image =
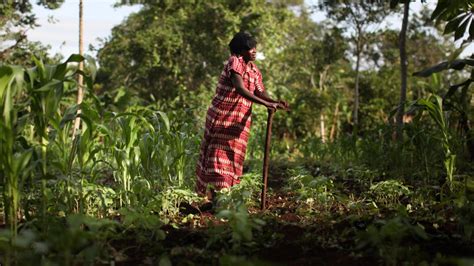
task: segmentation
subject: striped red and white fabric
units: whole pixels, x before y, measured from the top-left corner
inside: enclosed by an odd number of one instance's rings
[[[205,193],[207,187],[211,186],[215,189],[219,190],[223,188],[227,188],[239,183],[242,173],[245,156],[251,123],[252,102],[237,93],[231,82],[230,73],[233,71],[241,75],[246,89],[258,96],[265,91],[263,84],[261,74],[256,66],[252,62],[246,63],[241,56],[232,55],[229,59],[222,72],[219,79],[215,95],[207,112],[204,136],[201,145],[200,154],[196,169],[197,179],[197,190],[201,193]]]

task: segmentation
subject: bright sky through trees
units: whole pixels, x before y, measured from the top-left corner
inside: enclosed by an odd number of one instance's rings
[[[35,5],[34,12],[38,18],[38,22],[41,26],[28,32],[29,40],[39,41],[46,45],[50,45],[52,54],[58,53],[62,54],[66,57],[70,54],[78,52],[78,0],[65,1],[59,9],[53,10],[49,10]],[[86,53],[90,53],[89,46],[99,47],[100,43],[99,39],[107,38],[110,34],[112,27],[118,24],[122,21],[131,13],[139,10],[141,6],[126,6],[117,8],[113,8],[114,0],[96,0],[94,1],[84,1],[84,8],[85,32],[85,45]],[[412,11],[419,11],[423,4],[419,1],[411,4]],[[312,17],[317,21],[321,21],[325,19],[323,12],[318,12]],[[463,55],[469,55],[474,52],[474,45],[472,44],[463,51]],[[398,28],[400,27],[395,19],[388,22],[391,27]],[[316,0],[306,0],[307,5],[315,4]],[[457,42],[458,47],[461,42]]]

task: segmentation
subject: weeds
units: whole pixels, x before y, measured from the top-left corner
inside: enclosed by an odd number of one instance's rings
[[[411,193],[410,189],[401,182],[397,180],[386,180],[373,184],[370,188],[370,192],[374,198],[376,202],[385,206],[395,206],[400,203],[400,198],[405,196],[409,196]]]

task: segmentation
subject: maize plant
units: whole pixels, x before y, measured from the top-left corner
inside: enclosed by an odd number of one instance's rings
[[[139,176],[140,162],[140,154],[138,144],[140,135],[147,131],[152,131],[153,129],[152,125],[142,116],[136,113],[128,112],[112,116],[111,123],[111,130],[105,127],[100,128],[102,129],[104,136],[104,145],[114,160],[111,163],[115,169],[114,174],[114,180],[118,183],[120,192],[119,201],[119,206],[128,205],[131,203],[129,194],[131,193],[134,180]]]
[[[44,216],[46,203],[45,199],[47,168],[47,156],[50,139],[50,132],[54,127],[55,121],[60,120],[60,113],[64,92],[75,87],[75,76],[78,72],[69,67],[69,63],[85,60],[82,56],[73,55],[63,63],[56,65],[44,65],[42,61],[33,57],[36,66],[32,68],[25,68],[14,66],[0,66],[0,109],[2,113],[0,121],[0,128],[2,133],[0,137],[0,183],[3,187],[3,198],[7,221],[13,234],[16,235],[20,200],[23,183],[35,167],[39,165],[42,180],[42,191],[43,199],[41,209]],[[85,76],[89,86],[93,83],[90,77]],[[30,162],[33,157],[34,161]]]
[[[437,95],[432,95],[426,99],[421,99],[417,100],[413,105],[412,103],[411,109],[420,109],[427,112],[436,124],[441,134],[441,144],[443,148],[444,152],[444,167],[446,171],[446,182],[451,190],[453,190],[453,177],[455,170],[455,164],[456,156],[453,152],[451,146],[450,139],[451,141],[451,135],[449,131],[449,127],[445,117],[445,114],[443,108],[443,102],[442,98]]]
[[[25,149],[18,145],[19,132],[22,130],[22,121],[24,118],[16,101],[23,96],[24,90],[24,69],[12,66],[2,66],[0,69],[0,109],[1,113],[0,120],[0,184],[3,188],[3,203],[5,211],[6,222],[10,229],[11,233],[15,236],[17,232],[18,215],[21,193],[21,187],[23,179],[28,175],[29,170],[28,165],[32,155],[31,149]]]

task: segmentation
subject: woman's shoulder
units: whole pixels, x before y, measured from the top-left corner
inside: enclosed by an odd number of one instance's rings
[[[243,64],[244,62],[244,60],[242,56],[234,55],[230,55],[230,58],[229,56],[227,63],[228,61],[228,64],[238,63]]]

